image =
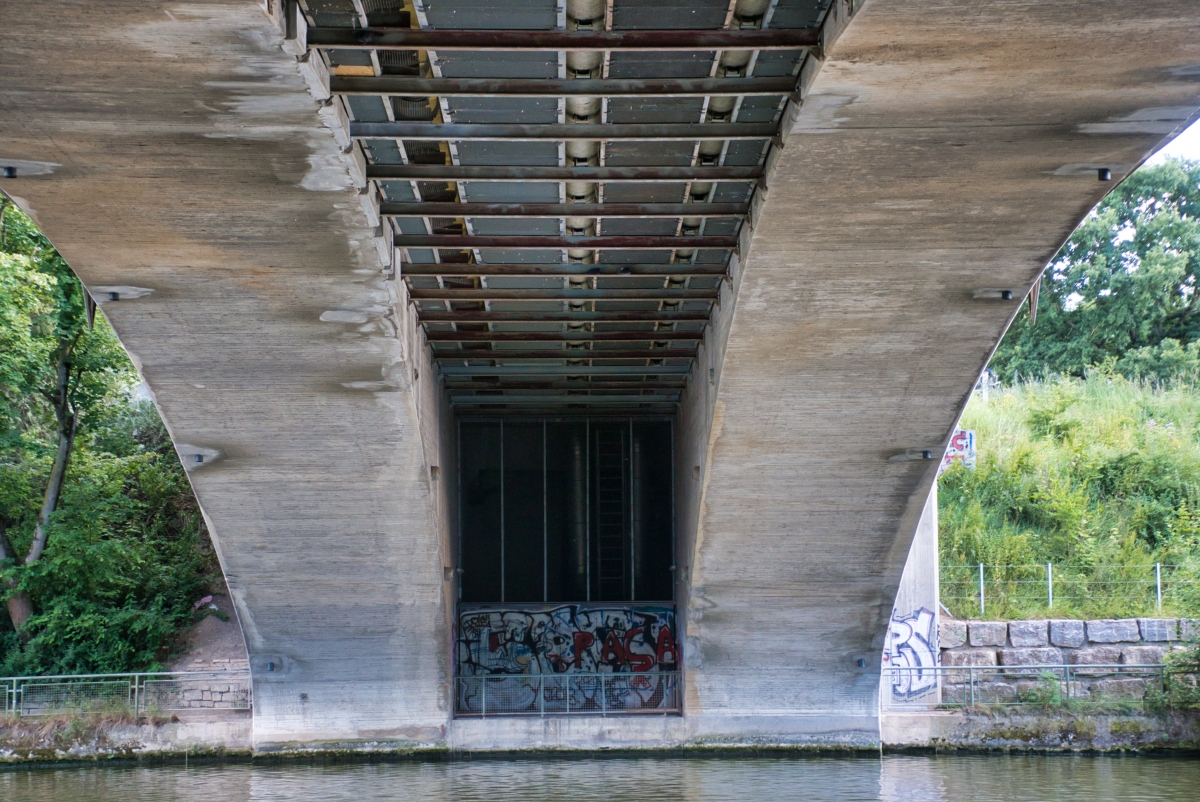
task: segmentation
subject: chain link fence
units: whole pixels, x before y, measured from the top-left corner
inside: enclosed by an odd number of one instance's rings
[[[211,709],[232,710],[249,710],[253,706],[249,672],[209,672],[178,672],[0,678],[0,686],[4,693],[4,712],[9,715],[27,716],[74,712],[127,712],[136,715],[148,712],[168,712]]]

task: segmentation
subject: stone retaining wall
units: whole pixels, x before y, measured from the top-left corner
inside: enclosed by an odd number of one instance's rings
[[[1184,648],[1182,641],[1194,641],[1200,634],[1200,620],[1142,618],[1080,621],[1076,620],[972,621],[942,619],[939,630],[941,666],[975,668],[976,701],[984,703],[1016,702],[1024,693],[1037,687],[1041,682],[1027,666],[1064,665],[1075,667],[1069,693],[1080,698],[1099,694],[1111,698],[1142,698],[1148,687],[1157,683],[1158,675],[1135,676],[1107,666],[1151,666],[1161,664],[1168,650]],[[968,702],[969,693],[964,678],[953,674],[943,677],[943,702],[954,703]]]

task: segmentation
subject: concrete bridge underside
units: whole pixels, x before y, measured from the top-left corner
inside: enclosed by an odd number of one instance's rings
[[[451,632],[454,611],[450,407],[404,285],[388,275],[341,146],[321,116],[273,18],[252,1],[33,3],[0,1],[0,163],[19,168],[0,187],[32,215],[92,291],[142,371],[188,467],[239,610],[255,675],[255,742],[264,749],[290,744],[450,745],[465,748],[747,743],[877,744],[880,655],[895,592],[935,469],[931,461],[889,459],[910,450],[941,452],[982,367],[1033,281],[1077,223],[1110,188],[1193,117],[1200,102],[1200,14],[1191,0],[876,0],[836,3],[822,16],[824,40],[799,77],[803,103],[788,103],[774,154],[677,406],[678,601],[682,623],[686,696],[682,717],[476,721],[453,718]],[[1012,300],[975,297],[979,290],[1012,290]],[[653,14],[683,14],[682,4]]]

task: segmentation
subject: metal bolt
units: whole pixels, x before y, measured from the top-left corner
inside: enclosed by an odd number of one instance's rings
[[[6,178],[15,178],[17,175],[17,169],[15,166],[7,165],[3,167],[3,176]]]
[[[111,291],[107,293],[108,297],[108,300],[113,301],[119,301],[120,297],[120,293],[115,291]]]
[[[1108,168],[1099,168],[1097,172],[1098,174],[1098,180],[1102,182],[1106,182],[1111,180],[1111,170]]]
[[[1004,300],[1011,300],[1013,296],[1012,290],[1002,290],[1001,293],[1001,298]]]
[[[204,456],[201,454],[198,454],[194,455],[194,461],[197,463],[202,463],[204,460]]]

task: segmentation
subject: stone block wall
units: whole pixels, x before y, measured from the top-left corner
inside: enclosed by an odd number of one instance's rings
[[[1200,637],[1200,620],[1147,618],[1081,621],[1075,620],[967,621],[942,618],[939,630],[941,666],[975,668],[976,701],[984,703],[1014,702],[1041,683],[1039,672],[1030,666],[1064,665],[1072,667],[1071,696],[1103,695],[1112,698],[1141,698],[1149,686],[1158,683],[1158,675],[1152,671],[1133,677],[1125,666],[1155,666],[1162,663],[1166,653]],[[943,675],[943,701],[951,703],[969,701],[968,671]]]

